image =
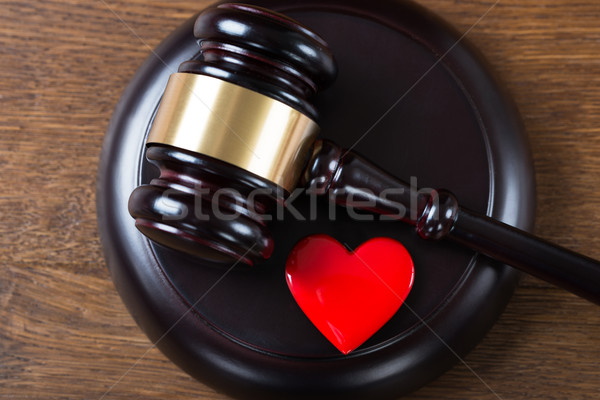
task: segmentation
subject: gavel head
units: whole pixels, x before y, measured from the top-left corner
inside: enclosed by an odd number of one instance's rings
[[[290,18],[259,7],[240,4],[223,4],[202,12],[195,22],[194,33],[201,47],[198,55],[181,65],[178,72],[171,75],[147,140],[146,158],[160,170],[159,177],[133,191],[129,200],[129,211],[140,231],[155,242],[211,261],[224,262],[237,260],[250,265],[269,257],[273,249],[273,241],[262,216],[292,192],[305,168],[318,131],[316,110],[308,99],[335,79],[336,69],[332,55],[323,39]]]

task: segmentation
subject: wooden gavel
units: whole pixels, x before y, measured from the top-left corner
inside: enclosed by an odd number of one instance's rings
[[[285,200],[299,184],[342,205],[361,208],[409,223],[422,238],[436,240],[445,238],[568,290],[600,305],[600,263],[493,219],[462,208],[452,194],[446,190],[419,191],[385,172],[354,153],[347,152],[330,142],[318,140],[317,112],[308,99],[336,78],[335,61],[325,41],[292,19],[262,8],[239,4],[223,4],[200,13],[193,32],[201,47],[198,55],[183,64],[170,78],[147,140],[147,159],[161,170],[159,177],[133,191],[129,201],[129,210],[141,232],[156,243],[212,261],[239,261],[252,265],[269,258],[273,249],[273,241],[264,218],[277,204],[285,204]]]

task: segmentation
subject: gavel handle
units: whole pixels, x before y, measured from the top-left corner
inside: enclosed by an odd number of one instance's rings
[[[332,143],[323,141],[318,143],[305,175],[305,184],[320,194],[328,195],[336,204],[367,210],[401,220],[415,226],[418,234],[425,239],[449,239],[475,251],[561,287],[594,303],[600,304],[600,262],[553,244],[526,232],[491,218],[460,207],[455,197],[449,192],[442,190],[419,190],[383,171],[355,153],[344,151]]]
[[[447,234],[448,238],[480,253],[514,267],[569,291],[596,304],[600,304],[600,262],[549,242],[523,231],[488,217],[480,215],[460,207],[451,231]]]

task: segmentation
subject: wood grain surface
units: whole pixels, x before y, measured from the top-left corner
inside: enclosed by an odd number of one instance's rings
[[[0,1],[0,160],[2,189],[0,203],[0,397],[22,399],[130,399],[223,399],[227,398],[188,377],[156,350],[136,325],[124,307],[107,273],[98,238],[95,210],[95,177],[103,135],[122,90],[147,55],[169,32],[206,5],[208,1],[92,0]],[[537,235],[600,259],[600,3],[596,0],[500,0],[494,8],[492,0],[419,0],[422,4],[445,18],[480,48],[507,86],[520,108],[532,145],[538,185]],[[483,341],[466,359],[439,379],[406,398],[413,399],[597,399],[600,386],[600,308],[528,276],[524,278],[503,316]]]

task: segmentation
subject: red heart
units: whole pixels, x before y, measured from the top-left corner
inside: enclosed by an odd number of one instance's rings
[[[354,251],[349,251],[332,237],[325,235],[314,235],[302,239],[291,251],[286,264],[286,280],[293,296],[302,310],[319,330],[342,353],[347,354],[362,344],[386,323],[397,311],[412,288],[414,277],[414,267],[410,255],[403,245],[396,241],[388,238],[376,238],[368,240]]]

